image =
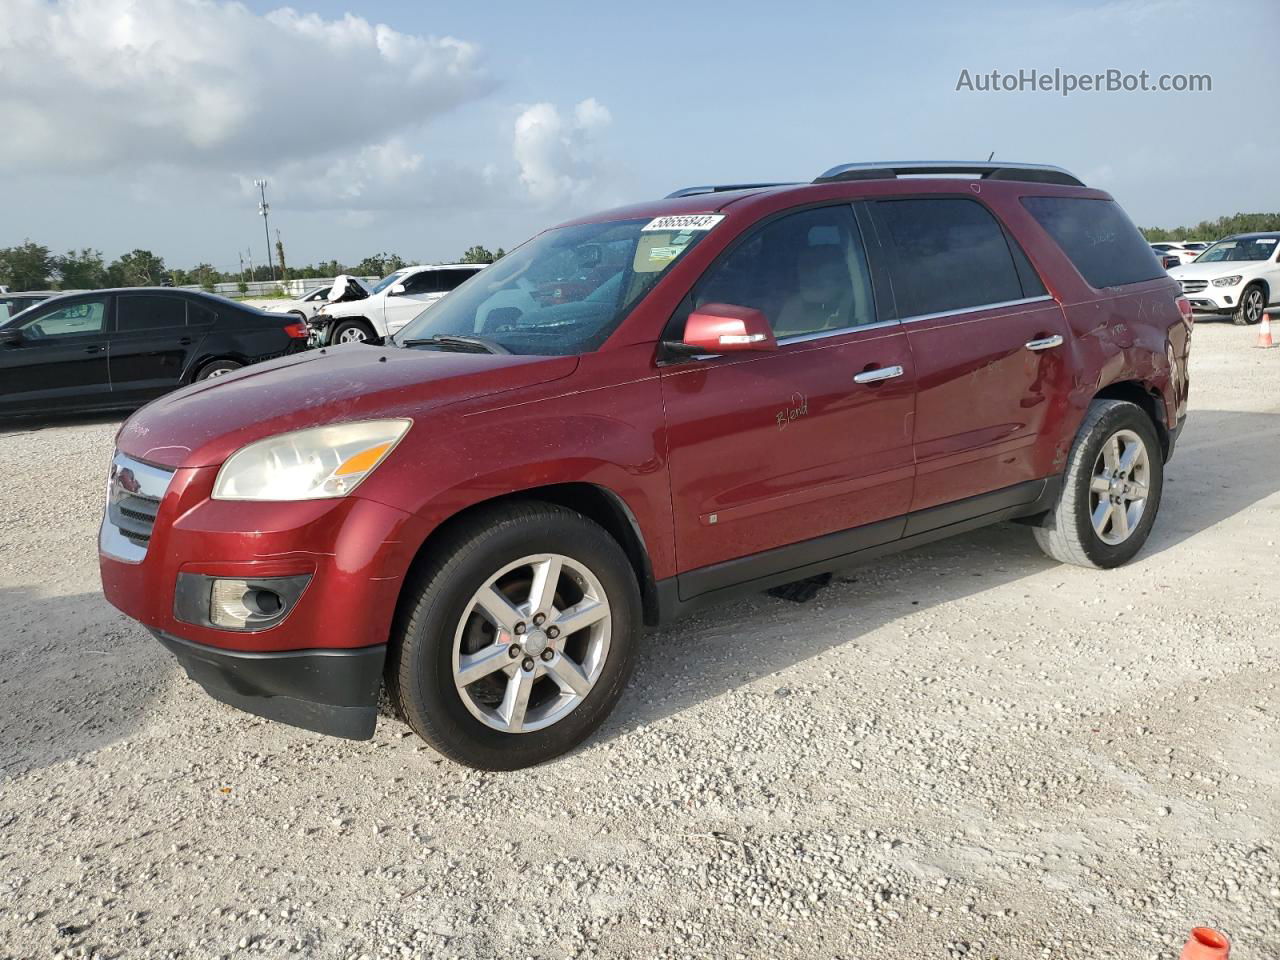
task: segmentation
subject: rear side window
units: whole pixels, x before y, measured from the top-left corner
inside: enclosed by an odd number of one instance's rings
[[[213,324],[217,320],[217,315],[213,310],[191,302],[188,306],[188,323],[192,326],[201,326]]]
[[[117,330],[124,333],[167,328],[186,327],[186,301],[180,298],[163,296],[144,296],[122,295],[117,298],[116,323]]]
[[[1023,287],[1010,245],[1001,226],[984,206],[970,199],[945,197],[879,201],[875,208],[892,244],[892,277],[895,297],[902,317],[957,311],[1024,298]],[[1040,295],[1042,288],[1027,296]]]
[[[1156,254],[1115,201],[1075,197],[1023,197],[1022,204],[1058,244],[1087,282],[1096,289],[1136,283],[1166,276],[1165,272]]]
[[[450,292],[462,283],[474,276],[477,271],[467,270],[446,270],[437,272],[439,276],[439,292]]]

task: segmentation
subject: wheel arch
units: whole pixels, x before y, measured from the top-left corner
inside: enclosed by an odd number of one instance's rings
[[[1170,434],[1167,422],[1167,413],[1165,401],[1159,390],[1154,385],[1146,385],[1139,381],[1130,380],[1111,383],[1097,391],[1092,399],[1097,400],[1109,399],[1132,402],[1146,412],[1152,421],[1161,445],[1163,457],[1166,461],[1170,453]]]
[[[644,621],[648,626],[658,623],[658,591],[647,546],[637,519],[623,498],[615,492],[599,484],[583,481],[573,481],[526,488],[477,501],[456,512],[432,529],[417,549],[404,582],[413,582],[412,572],[428,559],[434,546],[449,537],[453,529],[475,514],[507,504],[532,501],[552,503],[580,513],[600,526],[619,544],[632,567],[640,591]]]
[[[205,368],[214,363],[222,361],[229,361],[237,363],[243,366],[248,366],[251,362],[245,355],[233,352],[219,352],[201,356],[190,364],[186,376],[182,382],[186,384],[194,383]]]

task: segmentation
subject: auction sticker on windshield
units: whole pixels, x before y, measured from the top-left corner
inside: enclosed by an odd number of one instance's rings
[[[657,231],[705,231],[711,229],[724,219],[724,215],[713,214],[703,215],[671,215],[657,217],[641,228],[642,232]]]

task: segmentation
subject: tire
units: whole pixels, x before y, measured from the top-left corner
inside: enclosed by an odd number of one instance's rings
[[[1232,316],[1235,325],[1252,325],[1261,321],[1266,304],[1267,297],[1262,286],[1256,283],[1250,285],[1242,292],[1238,308]]]
[[[330,335],[330,345],[339,345],[355,342],[376,342],[377,338],[371,326],[365,320],[357,319],[355,320],[343,320],[334,326]]]
[[[539,501],[489,509],[461,523],[430,551],[430,560],[410,578],[402,595],[387,660],[387,688],[394,707],[421,738],[452,761],[481,770],[512,770],[539,764],[570,751],[598,728],[615,706],[631,673],[641,621],[640,597],[633,569],[617,542],[600,527],[573,510]],[[530,601],[547,557],[560,557],[564,564],[556,585],[551,617],[538,626]],[[555,637],[557,618],[604,600],[605,618]],[[511,602],[496,619],[478,609],[481,597],[490,608],[498,606],[485,590],[490,584]],[[477,672],[472,682],[454,678],[469,661]],[[526,689],[527,710],[517,706],[521,689]],[[556,677],[574,680],[576,691]]]
[[[209,362],[201,368],[194,379],[198,382],[217,377],[233,372],[242,368],[244,364],[233,360],[223,359]]]
[[[1101,569],[1117,567],[1131,560],[1146,542],[1159,509],[1163,482],[1163,453],[1155,427],[1149,415],[1134,403],[1115,400],[1092,401],[1071,449],[1058,500],[1034,532],[1038,544],[1047,555],[1061,562]],[[1142,446],[1125,478],[1099,475],[1105,471],[1114,472],[1111,465],[1119,449],[1121,464],[1137,440]],[[1146,496],[1140,500],[1130,498],[1136,483],[1146,488]],[[1094,516],[1103,517],[1101,533],[1095,526]],[[1112,482],[1105,494],[1094,486]],[[1115,438],[1119,447],[1107,448]],[[1112,502],[1113,495],[1120,498],[1119,504]]]

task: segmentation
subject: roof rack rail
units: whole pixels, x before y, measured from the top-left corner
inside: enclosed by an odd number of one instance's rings
[[[975,174],[983,179],[1030,182],[1076,186],[1086,186],[1081,180],[1060,167],[1042,164],[1015,163],[914,161],[910,162],[879,162],[842,164],[826,171],[812,182],[819,183],[869,179],[892,179],[900,176],[923,175]]]
[[[761,182],[759,183],[745,183],[693,186],[680,189],[669,194],[663,199],[671,199],[713,193],[750,189],[760,189],[781,186],[795,185],[796,182]]]

